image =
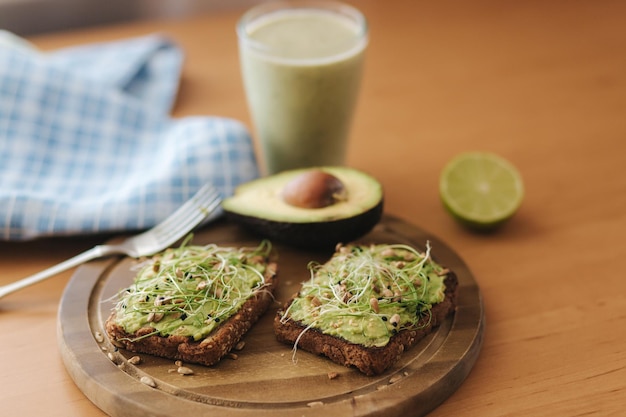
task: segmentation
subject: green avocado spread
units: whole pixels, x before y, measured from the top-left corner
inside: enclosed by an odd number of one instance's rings
[[[418,328],[429,321],[431,306],[444,300],[444,280],[448,271],[431,259],[429,246],[424,254],[409,246],[400,244],[393,245],[380,244],[369,246],[340,246],[328,262],[324,264],[310,264],[311,279],[303,284],[298,294],[283,313],[282,320],[293,320],[309,328],[314,328],[321,332],[343,338],[349,342],[370,347],[384,347],[393,335],[404,329]]]
[[[171,248],[149,258],[141,264],[133,283],[130,287],[120,292],[118,301],[114,308],[116,315],[116,323],[124,328],[127,333],[132,334],[143,328],[151,328],[155,330],[149,334],[190,336],[195,340],[203,339],[224,321],[233,315],[241,308],[242,304],[264,286],[267,261],[271,248],[269,242],[264,241],[256,248],[228,248],[215,245],[197,246],[184,244],[177,248]]]

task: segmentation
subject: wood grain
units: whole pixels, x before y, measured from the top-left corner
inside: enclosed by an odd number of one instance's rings
[[[623,277],[626,227],[626,53],[626,3],[622,0],[433,1],[413,0],[350,0],[367,15],[372,35],[347,162],[376,176],[385,188],[386,211],[438,236],[468,264],[481,288],[487,324],[480,356],[463,384],[428,417],[553,416],[622,416],[626,405],[626,314],[626,281]],[[87,417],[106,416],[77,387],[67,373],[55,341],[59,300],[73,272],[69,272],[0,300],[0,343],[2,414],[10,416]],[[169,35],[185,50],[185,63],[174,116],[216,115],[235,118],[251,126],[240,76],[234,24],[242,11],[221,12],[178,19],[134,22],[47,34],[29,39],[44,51],[80,44],[119,39],[159,32]],[[495,235],[476,235],[458,226],[443,210],[436,191],[439,172],[451,157],[465,150],[488,150],[508,158],[522,172],[527,196],[515,218]],[[0,243],[0,283],[9,283],[59,262],[103,241],[100,236]]]
[[[326,414],[330,416],[363,415],[403,416],[409,411],[422,415],[434,408],[455,391],[466,377],[478,357],[483,338],[484,320],[482,298],[473,276],[458,256],[437,238],[395,218],[387,217],[363,241],[381,243],[405,243],[422,248],[429,241],[438,260],[455,271],[459,277],[458,306],[454,316],[445,321],[436,331],[402,356],[400,360],[391,370],[377,377],[368,377],[355,370],[337,365],[324,358],[301,351],[293,355],[291,348],[276,341],[272,329],[272,321],[278,307],[309,277],[306,265],[313,260],[322,262],[331,254],[297,250],[282,246],[276,247],[279,258],[279,284],[276,294],[276,303],[246,336],[244,349],[237,353],[237,359],[224,359],[215,366],[186,365],[195,371],[190,377],[171,372],[176,369],[173,361],[141,354],[142,363],[134,366],[127,361],[134,353],[116,349],[107,339],[99,343],[96,333],[104,334],[103,325],[112,307],[111,297],[132,282],[134,260],[128,258],[103,260],[80,268],[63,294],[59,316],[58,340],[64,362],[76,383],[94,403],[112,416],[133,415],[165,415],[194,416],[204,413],[214,413],[224,416],[294,416]],[[195,243],[215,243],[238,247],[258,244],[258,238],[248,235],[235,225],[225,222],[210,226],[195,237]],[[157,384],[154,388],[142,383],[140,378],[149,376]],[[329,379],[330,373],[337,373],[337,378]]]

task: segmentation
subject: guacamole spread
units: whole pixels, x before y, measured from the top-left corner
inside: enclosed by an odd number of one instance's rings
[[[444,301],[444,280],[448,271],[431,259],[429,245],[424,253],[404,244],[381,244],[369,246],[341,246],[326,264],[310,264],[311,279],[303,284],[297,296],[283,314],[282,320],[293,320],[308,328],[314,328],[324,333],[343,338],[349,342],[370,347],[384,347],[393,335],[404,329],[417,328],[428,319],[432,305]]]
[[[142,262],[132,285],[119,293],[119,300],[114,308],[116,315],[116,321],[127,333],[132,334],[141,328],[147,327],[155,329],[153,333],[163,336],[177,335],[190,336],[195,340],[203,339],[224,321],[236,313],[244,302],[264,287],[267,261],[271,248],[269,242],[264,241],[256,248],[228,248],[215,245],[197,246],[184,244],[177,248],[170,248]]]

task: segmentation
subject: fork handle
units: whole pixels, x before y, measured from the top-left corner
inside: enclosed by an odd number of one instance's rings
[[[82,253],[44,270],[22,279],[0,287],[0,298],[26,287],[44,280],[69,269],[91,260],[110,254],[110,247],[106,245],[98,245]]]

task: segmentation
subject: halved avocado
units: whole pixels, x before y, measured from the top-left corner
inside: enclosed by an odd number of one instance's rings
[[[383,187],[374,177],[355,169],[344,167],[317,167],[285,171],[277,174],[257,179],[237,187],[233,196],[225,199],[222,205],[227,216],[252,231],[272,240],[303,248],[332,248],[338,243],[348,243],[366,234],[379,222],[383,211]],[[321,207],[313,208],[302,207],[294,203],[295,199],[286,194],[293,194],[294,189],[305,197],[299,200],[307,201],[309,196],[324,202]],[[322,182],[329,192],[319,197]],[[337,179],[344,188],[338,187]]]

